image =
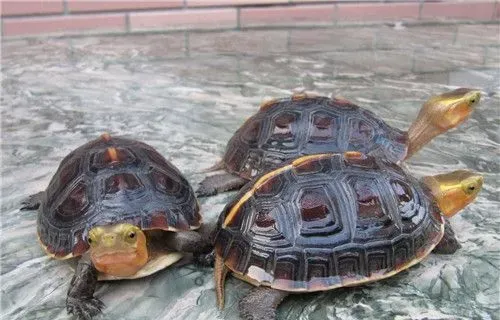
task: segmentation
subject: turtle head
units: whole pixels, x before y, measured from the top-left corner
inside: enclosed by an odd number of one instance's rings
[[[89,252],[93,263],[97,270],[104,273],[115,276],[129,276],[133,275],[143,267],[147,263],[148,259],[147,240],[143,231],[134,225],[125,223],[107,226],[96,226],[89,231],[88,240],[90,247]]]
[[[436,136],[456,127],[467,119],[480,101],[481,94],[480,91],[466,88],[460,88],[455,90],[431,97],[423,106],[417,118],[408,131],[409,141],[409,149],[407,154],[407,158],[409,157]]]
[[[448,173],[423,178],[423,181],[430,189],[435,199],[437,204],[444,216],[451,217],[459,211],[475,200],[483,185],[483,177],[476,173],[466,170],[459,170]]]

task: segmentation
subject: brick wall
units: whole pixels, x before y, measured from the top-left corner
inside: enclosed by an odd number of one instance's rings
[[[378,23],[392,21],[424,22],[448,20],[498,22],[500,18],[500,7],[499,0],[451,0],[434,1],[414,0],[393,0],[386,2],[371,0],[360,1],[346,0],[331,1],[319,0],[175,0],[153,1],[55,0],[16,1],[1,0],[2,34],[3,38],[48,35],[61,35],[91,33],[131,33],[149,31],[195,30],[231,30],[268,27],[332,26],[340,24]]]

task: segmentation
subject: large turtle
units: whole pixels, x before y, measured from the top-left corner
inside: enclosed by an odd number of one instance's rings
[[[480,91],[461,88],[456,90],[432,97],[424,104],[417,118],[407,132],[391,127],[371,112],[343,99],[332,99],[325,97],[312,96],[304,93],[295,94],[290,98],[271,100],[262,104],[259,111],[248,119],[235,133],[228,143],[222,161],[208,171],[224,170],[224,173],[209,176],[202,181],[197,192],[197,196],[206,196],[239,188],[259,174],[277,167],[286,161],[305,155],[329,152],[358,151],[383,157],[396,162],[401,161],[411,156],[434,137],[458,125],[467,119],[480,99]]]
[[[76,315],[78,319],[90,319],[101,312],[104,304],[94,296],[97,280],[132,279],[147,276],[178,261],[187,253],[201,253],[211,250],[208,229],[202,225],[198,202],[191,187],[175,166],[147,144],[133,140],[103,134],[100,138],[82,145],[64,158],[45,191],[33,196],[24,203],[23,209],[38,209],[37,230],[40,243],[48,255],[57,259],[65,259],[81,256],[74,276],[71,282],[66,301],[67,311]]]
[[[224,281],[228,271],[232,271],[234,275],[256,286],[240,302],[240,315],[245,319],[274,319],[277,306],[290,293],[321,291],[359,285],[389,277],[418,263],[432,251],[438,253],[454,253],[460,246],[444,217],[450,217],[473,201],[482,187],[483,176],[464,170],[426,177],[419,181],[388,160],[365,155],[358,152],[347,152],[343,154],[321,154],[301,157],[275,170],[260,176],[246,185],[221,214],[215,234],[215,282],[218,306],[222,309],[224,302]]]

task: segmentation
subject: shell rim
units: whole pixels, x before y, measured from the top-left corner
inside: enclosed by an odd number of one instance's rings
[[[49,250],[47,246],[43,243],[37,230],[37,239],[44,252],[46,256],[48,256],[57,260],[66,260],[72,258],[79,257],[81,256],[88,251],[88,249],[84,251],[80,254],[75,255],[73,251],[72,251],[66,255],[62,256],[59,256],[55,253]],[[142,228],[140,229],[144,231],[153,230],[159,230],[175,232],[180,232],[187,231],[171,227],[166,227],[168,228]],[[199,225],[189,226],[189,230],[196,230],[200,228],[202,224],[202,220],[200,218]],[[73,246],[72,250],[75,247]]]
[[[342,282],[334,285],[315,288],[290,288],[285,286],[273,285],[272,283],[255,280],[240,272],[233,270],[224,260],[224,265],[238,278],[255,286],[263,286],[287,292],[318,292],[331,290],[343,287],[351,287],[385,279],[393,276],[419,263],[429,255],[439,243],[444,235],[444,219],[442,215],[440,215],[441,223],[439,236],[434,243],[429,246],[425,251],[418,256],[397,268],[388,272],[371,276],[365,276],[362,278],[349,281],[349,277],[345,277]]]

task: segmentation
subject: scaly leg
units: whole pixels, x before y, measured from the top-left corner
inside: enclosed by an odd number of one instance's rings
[[[253,288],[244,298],[242,298],[239,304],[240,317],[245,320],[272,320],[276,319],[276,310],[278,306],[289,293],[284,291],[262,286]]]
[[[248,181],[238,176],[226,172],[224,173],[218,174],[206,177],[199,185],[199,187],[196,193],[198,197],[204,197],[208,196],[215,195],[222,192],[234,190],[241,188]]]
[[[34,210],[38,209],[41,203],[42,196],[44,195],[45,191],[43,191],[29,196],[21,202],[21,210]]]
[[[445,231],[443,237],[436,247],[434,248],[433,253],[440,254],[452,254],[456,252],[457,250],[461,248],[461,246],[457,239],[453,230],[448,220],[445,220]]]
[[[212,240],[212,233],[216,226],[215,221],[211,223],[203,223],[198,230],[163,233],[166,240],[162,240],[166,245],[170,249],[180,252],[185,252],[197,254],[204,254],[208,253],[213,249]]]

